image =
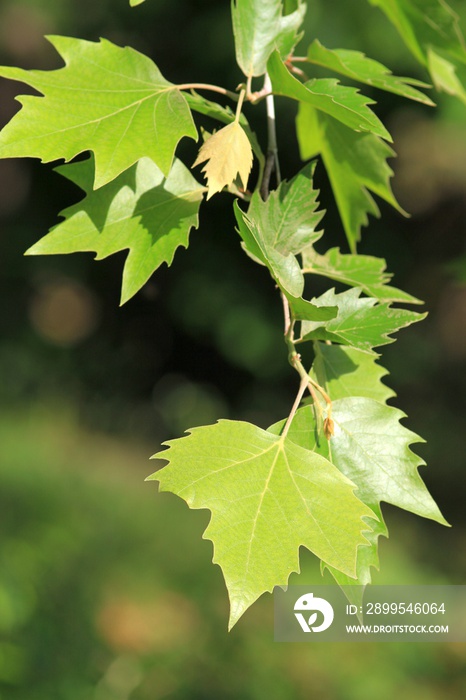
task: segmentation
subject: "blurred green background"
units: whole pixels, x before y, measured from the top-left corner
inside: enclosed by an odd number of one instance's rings
[[[220,570],[211,564],[212,544],[200,538],[209,518],[205,511],[189,512],[184,503],[143,480],[155,467],[147,460],[165,439],[180,436],[187,427],[227,417],[253,421],[264,427],[288,414],[297,383],[286,359],[279,300],[267,275],[243,255],[234,228],[230,196],[220,194],[201,211],[201,230],[192,233],[190,250],[177,252],[172,269],[160,269],[141,292],[121,309],[118,304],[123,254],[97,263],[88,255],[24,258],[22,253],[57,221],[57,212],[80,198],[77,190],[48,166],[32,162],[0,161],[0,700],[304,699],[341,700],[460,700],[466,696],[466,644],[274,644],[272,598],[266,594],[227,635],[227,598]],[[426,300],[428,320],[401,333],[399,341],[382,351],[397,404],[410,415],[406,425],[428,440],[415,448],[429,464],[421,473],[453,529],[384,506],[391,539],[380,542],[381,572],[374,575],[376,583],[464,584],[466,569],[464,494],[466,394],[466,291],[464,270],[466,215],[466,107],[443,95],[435,111],[378,93],[378,110],[395,137],[394,188],[401,204],[414,216],[405,220],[381,202],[382,220],[372,220],[360,251],[385,257],[399,287]],[[0,61],[28,68],[54,69],[60,62],[42,35],[60,33],[95,40],[101,36],[150,54],[170,81],[217,82],[233,89],[242,78],[235,64],[228,0],[151,0],[132,10],[124,0],[3,0],[0,6]],[[426,79],[382,15],[363,1],[333,3],[311,2],[306,19],[307,38],[318,36],[327,46],[362,49],[400,74]],[[300,165],[293,131],[294,109],[278,100],[279,143],[284,177],[291,177]],[[316,172],[325,214],[326,246],[346,244],[322,167]],[[7,122],[18,107],[13,98],[25,87],[0,80],[0,125]],[[294,583],[322,582],[313,556],[303,553],[303,575],[291,577]],[[264,116],[258,108],[247,113],[256,129],[261,130]],[[195,147],[187,143],[180,151],[188,164],[195,160]],[[455,2],[455,6],[466,24],[465,3]]]

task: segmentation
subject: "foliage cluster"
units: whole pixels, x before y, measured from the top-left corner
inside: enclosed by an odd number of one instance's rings
[[[299,569],[299,547],[304,546],[316,555],[340,584],[367,584],[378,561],[378,537],[387,533],[380,505],[382,500],[446,525],[444,519],[417,472],[422,462],[409,448],[421,439],[399,423],[405,414],[386,403],[392,394],[381,381],[386,372],[378,363],[375,349],[393,341],[392,334],[426,316],[396,305],[420,303],[418,299],[391,285],[384,260],[357,253],[357,245],[369,214],[378,215],[374,194],[401,211],[390,187],[391,136],[372,108],[374,101],[359,91],[359,84],[399,95],[431,107],[420,81],[393,75],[384,65],[353,50],[325,48],[316,38],[303,56],[295,53],[306,8],[303,0],[237,0],[231,4],[237,63],[244,77],[237,91],[203,83],[172,84],[147,56],[104,39],[96,43],[62,36],[48,37],[66,65],[50,72],[0,66],[0,76],[26,83],[40,94],[20,97],[22,108],[0,134],[0,158],[35,157],[45,162],[65,160],[57,172],[83,189],[84,199],[62,212],[63,220],[27,252],[34,255],[92,251],[99,259],[127,249],[121,296],[122,304],[132,298],[163,263],[171,265],[178,247],[187,247],[203,201],[225,190],[233,196],[237,228],[245,254],[268,271],[283,304],[286,353],[299,378],[299,387],[288,417],[265,430],[248,422],[226,421],[195,428],[156,456],[170,463],[154,475],[164,489],[178,494],[193,508],[208,508],[212,514],[205,536],[214,543],[214,561],[222,567],[231,602],[230,627],[261,594],[287,582],[290,573]],[[455,15],[442,0],[370,0],[384,11],[416,59],[426,68],[436,88],[466,101],[464,80],[466,52]],[[275,95],[298,103],[296,133],[302,159],[309,162],[290,180],[281,182],[274,111]],[[349,253],[334,247],[327,250],[313,174],[318,155],[326,168],[348,243]],[[206,132],[193,168],[202,163],[207,185],[201,184],[175,153],[182,138],[198,139],[195,115],[209,118],[221,126],[213,134]],[[250,128],[245,111],[265,105],[267,143]],[[315,298],[310,291],[314,275],[331,280],[327,292]],[[308,77],[315,66],[340,77]],[[205,92],[221,95],[222,103],[200,96]],[[312,350],[313,363],[302,359]],[[89,151],[90,157],[68,162]]]

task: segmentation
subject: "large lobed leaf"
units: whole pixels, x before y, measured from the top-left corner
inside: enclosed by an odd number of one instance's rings
[[[170,265],[178,246],[187,247],[190,228],[198,226],[198,211],[205,190],[192,176],[182,163],[176,159],[167,178],[149,158],[144,158],[113,181],[96,191],[92,190],[94,174],[94,163],[92,159],[62,166],[56,170],[83,189],[87,196],[79,203],[61,213],[66,218],[26,252],[31,255],[68,253],[84,251],[94,251],[98,260],[120,251],[128,249],[128,255],[124,267],[121,298],[122,304],[133,296],[145,283],[153,272],[163,263]]]
[[[12,67],[0,67],[0,76],[27,83],[41,93],[43,97],[28,95],[18,98],[23,107],[0,133],[0,157],[36,157],[46,162],[61,159],[68,161],[80,153],[91,149],[95,156],[95,188],[103,186],[143,157],[150,157],[165,175],[169,173],[177,144],[184,135],[197,139],[197,132],[185,96],[171,83],[164,78],[157,67],[149,58],[129,47],[122,48],[104,39],[97,43],[66,37],[53,36],[48,38],[66,62],[64,67],[53,71],[24,70]]]
[[[323,456],[299,446],[288,438],[280,437],[248,423],[222,420],[216,424],[193,429],[188,436],[166,443],[169,449],[154,456],[169,461],[169,465],[149,478],[159,480],[161,491],[172,491],[187,501],[190,508],[208,508],[213,515],[203,536],[214,543],[214,562],[221,566],[229,593],[231,605],[230,628],[260,595],[278,585],[285,585],[291,572],[299,570],[299,546],[305,546],[325,562],[350,576],[355,576],[357,547],[367,542],[362,533],[369,528],[362,518],[373,517],[373,512],[354,496],[352,483]]]
[[[272,52],[277,48],[283,59],[287,57],[301,37],[298,31],[302,23],[306,9],[306,4],[300,0],[294,0],[290,3],[292,7],[288,14],[283,16],[283,0],[232,0],[232,19],[237,61],[244,74],[249,77],[264,75],[266,71],[267,60]]]

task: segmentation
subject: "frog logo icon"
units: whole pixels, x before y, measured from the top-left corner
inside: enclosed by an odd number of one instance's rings
[[[308,633],[312,631],[315,632],[321,632],[329,628],[333,621],[334,617],[334,612],[330,603],[323,598],[315,597],[313,593],[306,593],[298,598],[294,606],[295,616],[304,632]],[[323,615],[323,620],[321,624],[317,626],[314,624],[318,617],[318,611]],[[307,619],[301,612],[295,611],[302,611],[307,613],[311,613]]]

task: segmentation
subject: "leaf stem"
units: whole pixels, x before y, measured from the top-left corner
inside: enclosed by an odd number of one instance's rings
[[[240,122],[239,121],[244,100],[246,94],[246,90],[243,88],[240,93],[236,110],[235,119],[236,122]]]
[[[282,438],[286,437],[297,410],[308,385],[308,383],[305,378],[302,378],[298,392],[291,410],[281,434]]]
[[[175,87],[180,90],[207,90],[219,93],[226,96],[235,101],[237,101],[241,98],[235,92],[231,91],[219,86],[211,84],[201,83],[186,83],[184,84],[176,85]]]
[[[285,326],[285,341],[288,347],[289,354],[288,355],[289,361],[293,368],[297,371],[301,378],[301,383],[305,383],[305,388],[307,388],[312,397],[315,409],[319,417],[323,422],[324,432],[327,439],[329,439],[333,433],[332,406],[332,402],[328,394],[319,383],[312,379],[302,363],[300,354],[296,351],[294,333],[294,321],[291,316],[289,304],[284,294],[282,292],[282,299],[284,308]],[[318,392],[326,403],[327,411],[327,415],[324,420],[322,405],[316,392]],[[293,405],[292,412],[297,412]]]

